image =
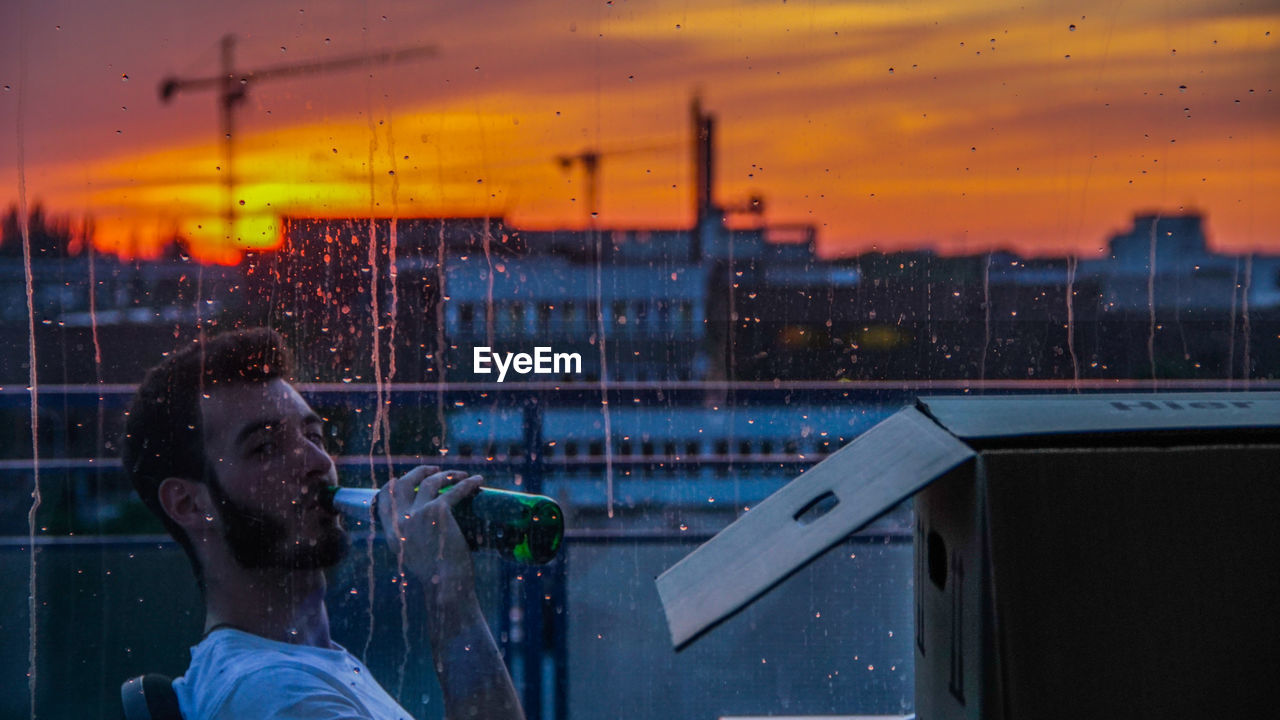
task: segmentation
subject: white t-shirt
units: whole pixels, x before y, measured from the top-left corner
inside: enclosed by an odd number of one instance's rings
[[[230,628],[222,628],[211,633],[191,650],[192,660],[185,674],[174,680],[173,687],[185,720],[242,720],[248,718],[287,720],[414,720],[375,680],[366,666],[335,642],[329,649],[279,642]]]

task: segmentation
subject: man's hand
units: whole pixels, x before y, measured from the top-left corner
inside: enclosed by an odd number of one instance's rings
[[[482,480],[481,476],[455,470],[442,471],[436,466],[419,466],[402,477],[391,480],[378,492],[377,507],[380,521],[391,547],[407,568],[427,586],[429,601],[436,613],[451,614],[463,606],[474,602],[474,572],[469,548],[452,514],[452,507],[476,492]],[[448,485],[454,486],[441,495],[441,488]]]
[[[393,550],[399,554],[402,564],[427,585],[427,619],[434,664],[445,698],[446,718],[470,718],[522,720],[524,716],[509,675],[476,599],[474,570],[468,545],[451,512],[454,505],[478,491],[482,478],[462,471],[441,471],[437,466],[421,466],[382,487],[377,499],[379,519]],[[440,495],[440,488],[452,484],[448,491]]]

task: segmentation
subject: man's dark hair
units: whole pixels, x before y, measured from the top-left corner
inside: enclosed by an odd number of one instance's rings
[[[148,371],[128,408],[122,447],[123,468],[143,502],[160,520],[190,558],[198,583],[203,587],[202,569],[192,543],[186,533],[164,510],[159,500],[159,486],[166,478],[175,477],[204,482],[209,479],[207,459],[204,452],[200,398],[211,390],[237,384],[290,378],[293,371],[292,358],[279,335],[267,327],[224,333],[176,352]]]

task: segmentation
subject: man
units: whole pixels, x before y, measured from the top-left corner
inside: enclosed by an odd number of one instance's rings
[[[206,604],[205,636],[192,650],[191,667],[173,683],[185,720],[261,718],[408,720],[411,716],[375,682],[363,664],[330,638],[324,570],[340,561],[349,543],[338,516],[321,502],[322,490],[337,483],[335,466],[324,448],[323,423],[287,380],[292,361],[279,336],[266,328],[224,334],[174,354],[148,372],[128,411],[123,456],[125,469],[139,495],[189,555]],[[449,718],[523,718],[515,691],[478,605],[470,553],[450,507],[479,488],[481,477],[424,465],[384,485],[378,497],[379,519],[391,546],[427,590],[426,615],[434,662]]]

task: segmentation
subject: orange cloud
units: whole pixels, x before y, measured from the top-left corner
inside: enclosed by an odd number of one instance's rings
[[[152,254],[174,232],[192,240],[200,257],[228,261],[242,248],[274,244],[280,216],[502,215],[519,226],[583,226],[587,191],[581,168],[561,169],[555,157],[600,148],[600,224],[682,226],[693,222],[688,100],[696,87],[718,119],[717,198],[726,203],[763,193],[771,222],[813,222],[826,255],[926,245],[953,251],[1008,247],[1029,253],[1091,252],[1138,210],[1193,208],[1208,214],[1216,242],[1228,249],[1275,249],[1280,210],[1269,201],[1280,189],[1280,139],[1274,129],[1276,38],[1268,34],[1280,13],[1264,2],[1223,9],[1212,3],[1087,3],[1070,9],[1017,2],[979,7],[942,3],[706,3],[601,9],[528,7],[497,17],[460,5],[454,13],[405,5],[379,31],[385,41],[420,40],[424,30],[449,41],[433,65],[251,87],[236,139],[234,198],[224,195],[221,154],[207,109],[202,133],[157,133],[163,140],[118,151],[106,143],[87,157],[29,167],[30,188],[51,206],[89,209],[98,219],[103,248]],[[197,115],[189,99],[185,105],[147,111],[150,124]],[[247,39],[245,64],[257,63],[270,42]],[[326,30],[291,30],[309,43]],[[228,232],[228,205],[238,220]]]

